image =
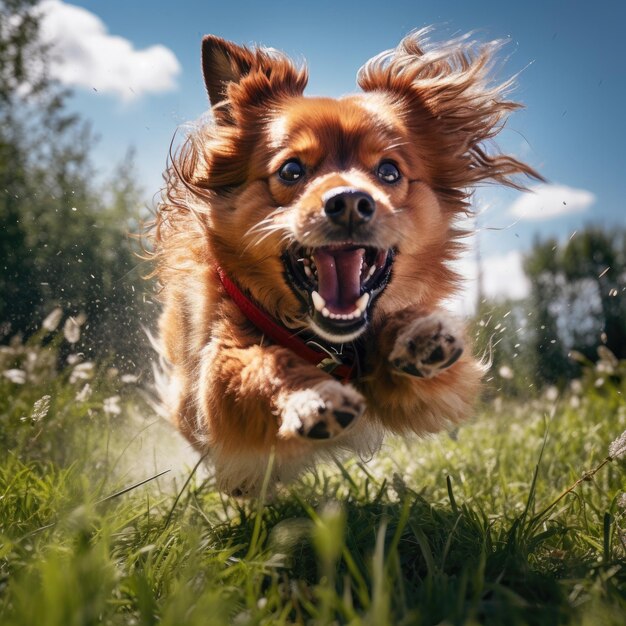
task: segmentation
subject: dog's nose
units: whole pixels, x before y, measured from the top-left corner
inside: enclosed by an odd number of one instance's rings
[[[332,189],[324,195],[323,199],[324,205],[324,211],[327,217],[334,223],[344,227],[351,232],[352,228],[369,221],[373,218],[376,210],[376,203],[371,195],[358,189],[343,187]]]

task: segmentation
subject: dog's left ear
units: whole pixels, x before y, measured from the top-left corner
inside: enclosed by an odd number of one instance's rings
[[[234,109],[238,106],[256,106],[264,103],[269,99],[291,95],[301,95],[306,85],[308,76],[305,68],[298,68],[283,54],[273,49],[259,48],[250,49],[211,35],[203,37],[202,46],[202,67],[205,84],[216,121],[220,123],[234,123],[235,119]]]

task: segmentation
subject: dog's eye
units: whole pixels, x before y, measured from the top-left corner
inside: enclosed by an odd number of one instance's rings
[[[389,161],[384,161],[379,164],[377,171],[377,175],[379,179],[387,183],[393,183],[397,182],[400,178],[400,172],[397,166],[393,162]]]
[[[295,183],[303,177],[305,173],[304,167],[300,161],[296,159],[291,159],[283,164],[278,171],[278,176],[283,182],[290,183]]]

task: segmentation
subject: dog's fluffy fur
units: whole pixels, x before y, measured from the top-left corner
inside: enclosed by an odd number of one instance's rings
[[[210,35],[203,40],[203,73],[212,108],[212,118],[194,127],[171,163],[153,234],[164,308],[160,322],[160,339],[171,370],[169,407],[181,432],[201,451],[211,451],[220,488],[233,493],[257,493],[273,452],[273,481],[286,481],[317,457],[343,448],[365,453],[375,450],[384,432],[428,434],[469,417],[483,369],[464,347],[462,326],[438,308],[460,283],[450,264],[462,249],[457,219],[468,212],[471,187],[486,180],[516,187],[515,174],[539,177],[528,165],[486,147],[518,105],[504,98],[511,83],[494,84],[490,77],[495,44],[477,45],[466,38],[431,46],[423,30],[406,37],[397,48],[371,59],[358,73],[359,94],[337,99],[303,97],[308,72],[274,49],[245,48]],[[262,309],[295,333],[305,332],[330,346],[353,343],[360,357],[361,376],[343,383],[261,334],[226,293],[215,269],[219,268]],[[356,298],[367,291],[367,303]]]

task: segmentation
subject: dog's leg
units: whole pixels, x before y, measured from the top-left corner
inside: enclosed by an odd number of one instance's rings
[[[464,345],[463,330],[459,322],[445,313],[437,312],[415,318],[404,326],[398,329],[393,347],[388,357],[388,361],[397,374],[413,377],[430,378],[436,376],[456,362],[464,352]]]
[[[377,334],[377,351],[368,359],[368,374],[363,389],[369,404],[385,427],[398,432],[414,431],[420,433],[438,431],[447,424],[457,423],[470,416],[479,390],[483,368],[466,350],[462,324],[443,311],[425,312],[419,309],[407,308],[387,318]]]
[[[200,385],[198,389],[198,407],[210,442],[217,442],[221,445],[234,439],[236,446],[269,447],[277,440],[289,440],[295,438],[326,439],[337,437],[364,412],[364,398],[350,385],[345,385],[332,378],[328,374],[299,358],[285,347],[252,345],[244,348],[220,345],[213,341],[204,349],[200,366]]]
[[[274,474],[270,482],[290,479],[311,461],[313,457],[346,433],[357,430],[356,422],[365,410],[365,399],[350,384],[342,384],[321,370],[301,359],[284,347],[252,345],[238,348],[213,339],[202,352],[193,421],[196,431],[195,440],[203,443],[199,446],[211,451],[220,488],[234,494],[249,495],[258,493],[271,451],[275,453]]]

